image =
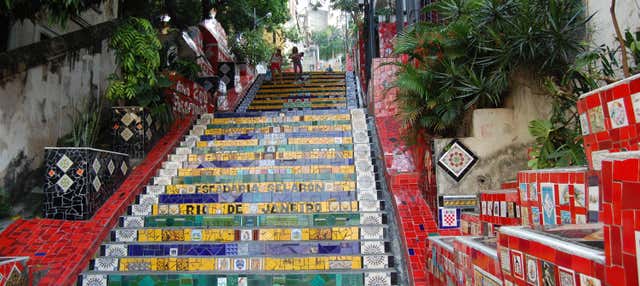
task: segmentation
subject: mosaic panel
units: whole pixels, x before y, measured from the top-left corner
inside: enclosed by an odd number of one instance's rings
[[[45,148],[46,177],[44,189],[45,195],[45,201],[43,207],[44,217],[48,218],[74,220],[82,220],[89,219],[97,210],[119,186],[129,173],[129,157],[124,154],[88,148]]]
[[[460,181],[465,174],[471,169],[478,160],[474,153],[473,153],[465,146],[457,140],[453,140],[448,146],[446,151],[442,154],[438,161],[438,165],[444,169],[455,181]]]
[[[128,107],[112,107],[112,134],[114,151],[122,153],[128,154],[133,158],[143,158],[145,153],[150,149],[155,139],[161,131],[161,127],[160,123],[155,121],[147,110],[141,107],[132,106]]]

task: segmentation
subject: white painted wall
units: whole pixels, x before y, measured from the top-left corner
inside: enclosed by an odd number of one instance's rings
[[[611,15],[609,10],[611,2],[610,0],[585,0],[588,15],[595,14],[589,25],[590,39],[594,46],[598,46],[605,44],[613,48],[619,45],[616,39],[615,31],[612,24]],[[616,13],[620,27],[623,33],[628,28],[633,32],[637,31],[640,27],[640,0],[617,0],[616,5]]]
[[[55,146],[57,139],[70,132],[72,127],[71,116],[74,107],[90,96],[103,96],[108,85],[108,76],[115,71],[116,65],[114,51],[109,51],[106,39],[103,43],[101,54],[90,54],[85,50],[79,50],[75,56],[68,56],[60,60],[58,68],[51,63],[31,68],[25,72],[6,79],[4,83],[0,84],[0,177],[4,178],[9,164],[22,150],[29,159],[33,159],[32,168],[36,168],[43,160],[43,147],[48,146]]]

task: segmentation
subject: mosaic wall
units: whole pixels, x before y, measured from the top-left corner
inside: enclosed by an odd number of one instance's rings
[[[145,154],[150,149],[160,132],[160,123],[156,121],[147,110],[141,107],[112,107],[112,124],[113,147],[114,151],[125,154],[129,154],[130,158],[143,158]]]
[[[125,154],[89,148],[54,148],[45,148],[45,183],[44,190],[45,194],[44,211],[44,217],[56,219],[77,220],[85,220],[90,218],[119,186],[130,172],[129,157]]]
[[[29,257],[0,257],[0,286],[25,286],[30,285],[29,280],[29,270],[27,264]]]
[[[600,170],[600,164],[603,155],[612,152],[639,150],[640,137],[637,132],[640,125],[640,75],[634,76],[611,84],[582,95],[577,103],[584,144],[590,167],[596,170]]]
[[[560,168],[556,169],[549,169],[522,171],[518,173],[518,187],[521,205],[521,217],[523,225],[540,225],[581,224],[598,222],[600,205],[600,191],[597,174],[589,171],[585,168]]]

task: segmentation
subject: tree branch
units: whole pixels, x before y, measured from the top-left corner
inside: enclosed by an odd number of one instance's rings
[[[620,29],[615,11],[616,0],[612,0],[611,2],[610,11],[614,28],[615,30],[617,39],[620,44],[622,55],[622,61],[624,76],[629,78],[630,74],[628,62],[628,57],[626,49],[625,41],[621,32]]]

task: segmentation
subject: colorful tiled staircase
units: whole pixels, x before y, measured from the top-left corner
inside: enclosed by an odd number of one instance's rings
[[[388,224],[390,214],[382,192],[378,191],[365,110],[357,108],[355,96],[347,91],[353,88],[349,75],[334,73],[312,73],[306,75],[304,85],[296,83],[293,75],[285,74],[283,83],[265,83],[241,105],[238,113],[202,115],[183,142],[168,159],[150,184],[112,231],[110,241],[104,243],[96,257],[78,280],[81,285],[303,285],[397,285],[398,243],[392,241],[396,236]]]

